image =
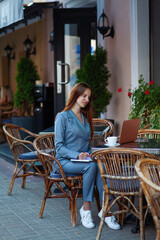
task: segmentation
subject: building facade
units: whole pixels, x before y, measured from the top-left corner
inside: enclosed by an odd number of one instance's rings
[[[55,84],[57,94],[66,94],[65,101],[72,87],[72,82],[63,86],[57,83],[61,77],[59,68],[63,62],[58,59],[60,52],[56,49],[61,49],[62,43],[64,46],[63,53],[64,61],[73,67],[70,68],[72,80],[74,79],[74,73],[77,68],[81,67],[79,47],[82,43],[87,46],[87,28],[84,26],[85,37],[79,38],[79,28],[70,16],[69,21],[63,22],[65,29],[59,30],[61,23],[57,20],[55,25],[56,8],[60,11],[64,9],[74,9],[87,9],[96,9],[96,22],[104,10],[109,20],[109,24],[114,27],[114,38],[108,37],[103,38],[101,34],[96,30],[96,40],[94,36],[91,45],[94,50],[96,44],[104,47],[108,53],[108,67],[112,75],[109,82],[109,89],[113,94],[112,99],[105,112],[101,114],[101,118],[114,119],[115,123],[115,134],[119,134],[121,129],[122,121],[128,119],[130,109],[131,101],[128,95],[128,88],[134,89],[138,84],[139,74],[143,74],[145,81],[153,80],[158,81],[159,73],[158,59],[159,57],[158,52],[159,48],[158,43],[158,38],[159,34],[154,30],[158,28],[156,22],[155,11],[158,17],[159,8],[159,4],[157,0],[152,1],[148,0],[74,0],[66,0],[62,1],[54,1],[53,5],[46,5],[38,11],[34,18],[28,18],[27,22],[22,22],[16,25],[12,28],[9,27],[0,32],[0,86],[9,84],[14,93],[16,89],[15,77],[16,75],[16,65],[20,58],[26,54],[23,43],[27,36],[33,41],[33,47],[36,46],[36,55],[30,55],[30,58],[34,61],[37,66],[42,83],[47,84],[51,82]],[[4,54],[4,49],[7,43],[13,48],[12,50],[15,54],[15,60],[11,59],[9,67],[7,58]],[[58,39],[54,36],[56,41],[51,47],[50,38],[53,37],[53,33],[57,33]],[[90,21],[94,22],[93,30],[96,29],[95,20]],[[74,53],[71,50],[75,48],[76,42],[76,49]],[[70,38],[67,38],[69,30],[70,32]],[[89,50],[85,49],[83,54]],[[60,97],[55,101],[59,102]],[[8,76],[8,66],[10,69]],[[122,91],[118,92],[119,87]],[[64,70],[67,71],[67,65]]]

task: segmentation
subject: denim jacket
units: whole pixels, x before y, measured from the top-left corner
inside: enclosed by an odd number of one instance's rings
[[[72,110],[68,110],[57,114],[55,124],[55,140],[56,158],[60,161],[62,166],[71,159],[73,158],[77,158],[81,151],[82,152],[87,152],[91,153],[91,149],[89,145],[89,141],[91,133],[90,126],[86,119],[82,113],[83,125],[73,112]]]

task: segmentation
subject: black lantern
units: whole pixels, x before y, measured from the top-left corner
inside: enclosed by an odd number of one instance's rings
[[[23,43],[24,44],[24,48],[26,52],[26,56],[28,59],[31,54],[36,55],[36,48],[35,46],[33,50],[31,53],[33,43],[30,39],[28,35],[27,36],[27,37]]]
[[[11,56],[13,48],[9,46],[11,45],[7,44],[5,48],[4,47],[5,54],[8,58],[10,60],[11,59],[15,60],[15,54],[14,52],[12,56]]]
[[[110,28],[109,23],[109,22],[108,18],[104,12],[104,9],[103,12],[99,18],[98,23],[98,24],[97,28],[102,35],[103,35],[103,40],[105,36],[106,37],[111,36],[113,39],[114,35],[114,29],[112,25]]]
[[[53,51],[54,49],[54,32],[53,30],[50,34],[50,38],[48,42],[50,43],[50,50]]]

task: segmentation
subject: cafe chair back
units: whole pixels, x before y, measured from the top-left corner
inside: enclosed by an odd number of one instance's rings
[[[93,141],[94,141],[93,146],[97,145],[98,143],[103,142],[105,138],[106,138],[112,134],[114,130],[114,126],[112,122],[108,120],[99,118],[94,118],[92,119],[93,121],[94,132]]]
[[[97,239],[100,239],[103,225],[105,217],[113,215],[118,215],[118,222],[123,227],[124,217],[126,213],[131,213],[135,215],[139,219],[140,223],[140,232],[141,240],[144,239],[144,232],[143,211],[142,190],[140,186],[138,177],[134,167],[137,160],[141,158],[142,156],[148,158],[157,158],[144,152],[127,148],[122,148],[110,148],[94,152],[91,156],[95,162],[97,161],[104,186],[103,197],[102,210],[103,210],[98,232]],[[134,199],[137,196],[139,200],[139,206],[136,206]],[[114,199],[110,202],[110,196]],[[119,208],[115,210],[115,205]]]
[[[144,129],[148,129],[151,128],[152,124],[150,123],[146,125],[139,129],[140,130]]]
[[[153,219],[156,229],[156,240],[159,240],[160,238],[160,161],[158,160],[152,159],[148,159],[144,158],[136,162],[135,167],[135,168],[140,179],[140,183],[142,187],[148,206],[149,209],[152,215]]]
[[[39,215],[39,218],[42,218],[43,213],[47,197],[48,198],[67,198],[69,201],[69,206],[71,213],[71,222],[72,226],[77,226],[77,209],[76,205],[77,199],[78,197],[82,197],[83,175],[67,174],[63,171],[63,168],[58,160],[55,156],[54,133],[50,133],[52,134],[47,134],[41,135],[37,138],[34,141],[34,146],[37,151],[40,160],[42,164],[44,170],[45,182],[45,192],[44,196]],[[98,205],[99,201],[98,195],[96,193],[97,189],[95,189],[95,194],[98,210],[100,209],[100,206]],[[54,186],[61,191],[53,191],[52,186]]]
[[[138,137],[141,138],[158,139],[160,138],[160,129],[140,129],[138,132]]]
[[[54,135],[54,133],[50,134],[40,135],[34,142],[35,149],[36,149],[40,160],[44,169],[46,184],[46,188],[42,204],[40,211],[39,216],[41,219],[43,213],[47,197],[48,198],[67,198],[69,201],[71,213],[71,222],[73,226],[77,226],[77,216],[76,203],[79,192],[82,188],[82,181],[83,177],[82,175],[74,176],[67,176],[64,172],[62,167],[60,163],[55,157]],[[59,190],[60,188],[60,193],[56,194],[58,193],[51,192],[51,188],[54,183]],[[60,183],[64,183],[67,188],[66,190]],[[57,164],[57,167],[54,167],[54,164]],[[54,173],[54,170],[58,172]]]
[[[3,125],[8,123],[12,123],[12,117],[17,115],[17,110],[15,109],[13,109],[13,105],[11,103],[10,105],[2,106],[0,106],[0,143],[6,141],[5,135],[3,129]]]
[[[33,144],[33,140],[39,135],[33,133],[26,129],[22,127],[16,125],[10,124],[6,124],[2,127],[9,145],[15,160],[15,166],[10,185],[8,193],[8,195],[11,195],[15,179],[21,177],[22,179],[22,183],[21,188],[25,188],[26,181],[26,177],[34,175],[38,175],[43,176],[43,174],[36,164],[38,162],[40,166],[40,164],[37,153],[34,148]]]

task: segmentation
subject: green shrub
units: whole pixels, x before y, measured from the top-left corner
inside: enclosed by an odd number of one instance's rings
[[[106,68],[107,60],[107,51],[101,47],[97,47],[94,54],[87,54],[84,60],[82,68],[77,70],[76,73],[77,80],[76,83],[81,82],[85,82],[89,84],[93,91],[93,109],[94,117],[99,117],[100,113],[104,111],[107,105],[109,104],[112,97],[112,93],[107,89],[111,75],[107,67]]]
[[[41,79],[40,78],[37,72],[37,68],[32,60],[28,58],[21,58],[19,62],[17,64],[17,74],[15,79],[16,83],[16,89],[17,87],[14,97],[14,105],[15,107],[20,109],[20,115],[23,116],[29,116],[33,114],[32,111],[32,109],[34,101],[34,95],[35,81],[39,79]]]

